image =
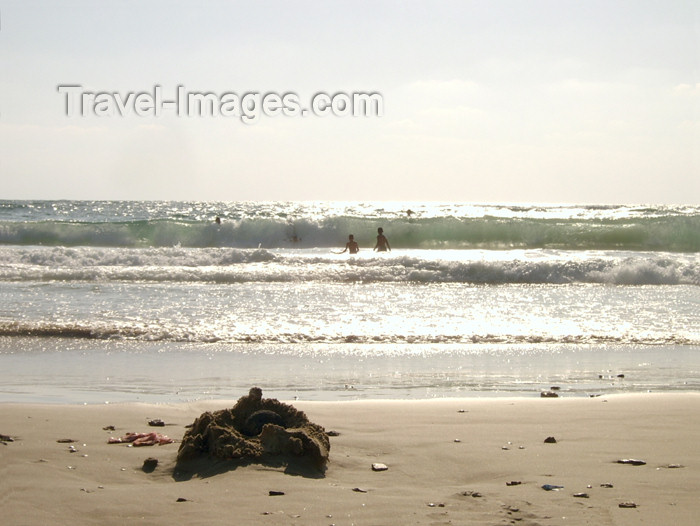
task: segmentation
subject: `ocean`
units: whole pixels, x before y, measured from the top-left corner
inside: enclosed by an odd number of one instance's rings
[[[0,201],[0,402],[82,403],[175,402],[215,398],[236,399],[258,384],[269,397],[316,400],[502,396],[536,396],[556,385],[560,396],[591,396],[619,392],[660,391],[697,391],[700,387],[700,206],[670,206],[352,202],[158,202],[129,201]],[[391,252],[373,252],[380,226],[390,242]],[[351,233],[361,246],[358,255],[340,254]]]

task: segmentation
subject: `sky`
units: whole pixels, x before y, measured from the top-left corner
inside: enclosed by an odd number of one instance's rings
[[[281,200],[401,201],[700,204],[700,4],[695,0],[586,0],[336,1],[124,2],[4,0],[0,8],[0,199]],[[163,101],[175,101],[175,94],[211,94],[212,112],[157,102],[156,85]],[[378,101],[367,115],[353,116],[343,104],[355,93],[373,94]],[[326,113],[316,115],[311,104],[317,94],[329,94],[317,107]],[[247,100],[248,123],[238,101]],[[296,103],[280,105],[285,95]]]

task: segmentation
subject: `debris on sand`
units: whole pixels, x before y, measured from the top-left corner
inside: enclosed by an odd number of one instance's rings
[[[480,498],[483,496],[480,492],[471,490],[465,490],[460,493],[461,496],[469,496],[475,498]]]
[[[174,442],[173,439],[159,433],[154,432],[146,433],[135,433],[131,432],[122,437],[111,437],[108,441],[109,444],[122,443],[128,443],[135,447],[170,444]]]
[[[149,473],[153,472],[156,468],[159,462],[158,459],[152,457],[148,457],[150,458],[145,459],[142,466],[142,470],[147,473]]]
[[[641,460],[637,459],[621,459],[616,461],[618,462],[616,463],[625,464],[636,466],[646,465],[646,461]]]
[[[241,397],[233,408],[204,413],[198,417],[184,435],[177,456],[178,462],[189,460],[204,455],[223,460],[238,460],[263,463],[267,461],[287,463],[298,460],[305,460],[315,468],[323,471],[328,461],[330,442],[324,428],[309,421],[306,415],[292,406],[273,399],[262,399],[262,389],[253,386],[247,396]]]
[[[557,491],[564,488],[564,486],[558,485],[549,484],[545,484],[540,487],[546,491]]]

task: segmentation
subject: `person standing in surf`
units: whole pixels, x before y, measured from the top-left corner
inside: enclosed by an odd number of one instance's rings
[[[349,237],[349,241],[347,242],[344,250],[336,253],[341,254],[347,251],[351,254],[357,254],[359,251],[359,247],[358,243],[354,240],[354,235],[350,234]]]
[[[391,249],[388,240],[383,233],[383,228],[379,227],[377,231],[378,233],[377,238],[377,242],[373,250],[381,252],[382,251],[391,251]]]

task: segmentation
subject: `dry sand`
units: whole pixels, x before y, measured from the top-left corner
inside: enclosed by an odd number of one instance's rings
[[[700,446],[700,394],[641,394],[590,398],[522,399],[458,399],[417,401],[293,402],[313,421],[340,434],[331,438],[330,464],[323,478],[285,474],[284,468],[255,465],[234,468],[220,465],[194,476],[174,474],[177,448],[186,426],[204,411],[231,407],[235,401],[212,401],[179,405],[135,405],[66,406],[10,404],[0,405],[0,433],[15,439],[0,445],[0,508],[4,525],[162,524],[359,525],[459,524],[478,525],[518,524],[523,525],[696,525],[700,514]],[[175,444],[139,448],[107,443],[109,436],[119,436],[131,431],[159,431],[177,440]],[[149,474],[141,469],[147,456],[159,459],[157,468]],[[623,458],[643,459],[647,464],[638,466],[615,463]],[[158,418],[170,424],[163,428],[148,427],[148,420]],[[371,470],[372,463],[385,463],[389,470],[378,472]],[[557,491],[544,491],[545,483],[564,487]],[[624,502],[635,502],[636,508],[619,508]],[[77,441],[71,444],[56,442],[67,437]],[[557,443],[543,442],[551,435]],[[270,497],[270,490],[285,493]],[[116,431],[102,430],[112,424]],[[585,492],[589,498],[573,496]]]

